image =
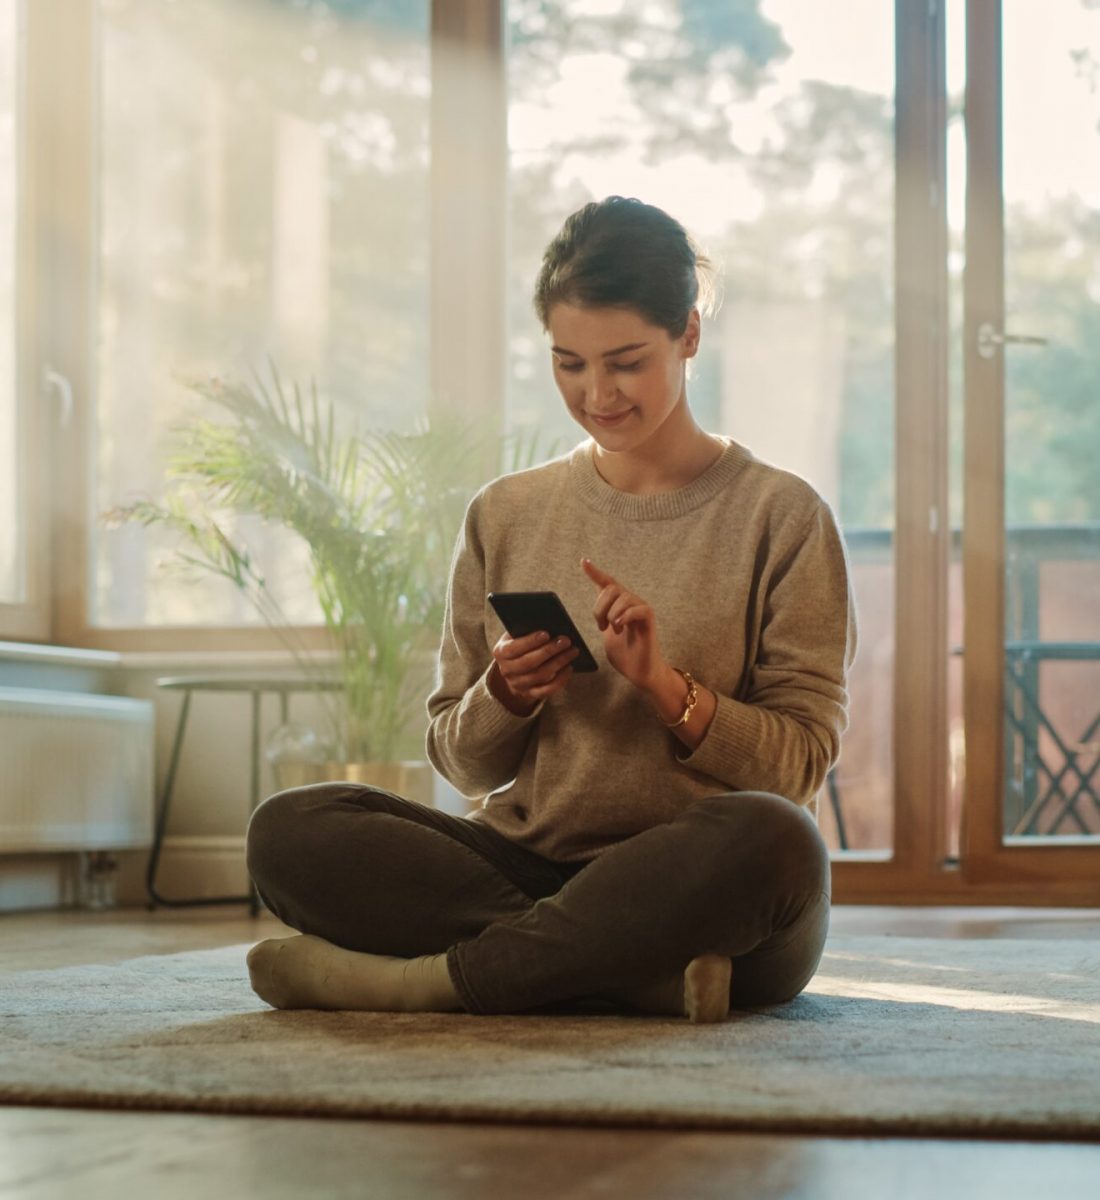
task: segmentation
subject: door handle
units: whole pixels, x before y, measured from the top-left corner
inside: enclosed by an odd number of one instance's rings
[[[69,424],[73,413],[73,390],[69,379],[64,375],[47,364],[43,372],[43,382],[45,387],[56,389],[60,398],[60,405],[58,415],[60,425],[63,429]]]
[[[1048,338],[1030,335],[1022,335],[998,332],[991,323],[985,322],[980,325],[977,332],[977,345],[979,356],[985,359],[991,359],[994,355],[997,347],[1009,344],[1036,345],[1048,345]]]

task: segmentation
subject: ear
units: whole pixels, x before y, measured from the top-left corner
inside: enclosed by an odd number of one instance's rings
[[[701,333],[701,320],[698,308],[693,308],[690,312],[685,330],[682,336],[683,358],[693,358],[698,352]]]

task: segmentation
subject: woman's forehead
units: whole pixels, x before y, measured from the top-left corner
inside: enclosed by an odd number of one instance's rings
[[[572,351],[582,355],[593,353],[600,354],[634,343],[649,342],[665,332],[652,325],[639,313],[633,309],[604,307],[598,308],[559,303],[552,308],[548,315],[548,331],[555,347]]]

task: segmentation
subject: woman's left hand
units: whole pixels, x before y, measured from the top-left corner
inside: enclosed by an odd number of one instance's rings
[[[605,652],[612,666],[643,691],[649,691],[665,673],[665,664],[657,641],[655,613],[651,607],[588,559],[582,559],[581,565],[588,576],[600,589],[592,612],[602,634]]]

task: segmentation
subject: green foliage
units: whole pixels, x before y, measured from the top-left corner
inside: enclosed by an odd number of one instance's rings
[[[1057,197],[1033,214],[1021,205],[1006,211],[1006,326],[1012,331],[1048,337],[1048,344],[1040,349],[1013,346],[1005,354],[1006,519],[1010,523],[1096,522],[1100,517],[1100,484],[1095,466],[1100,455],[1100,423],[1096,418],[1100,387],[1100,321],[1096,300],[1095,257],[1088,252],[1100,236],[1100,214],[1075,197]]]
[[[489,472],[519,470],[538,461],[537,437],[500,436],[483,420],[443,416],[424,422],[411,434],[374,429],[337,436],[333,406],[294,386],[287,392],[273,367],[270,389],[257,378],[251,386],[214,380],[191,382],[191,389],[227,414],[228,422],[205,420],[177,428],[180,446],[169,461],[167,493],[160,503],[144,499],[105,514],[109,521],[164,525],[180,537],[179,562],[230,581],[280,636],[310,678],[327,674],[315,656],[306,651],[247,549],[227,534],[223,514],[249,515],[294,532],[308,548],[312,586],[338,654],[343,704],[329,704],[336,753],[345,761],[390,760],[414,716],[423,710],[441,628],[451,556],[466,506]]]

